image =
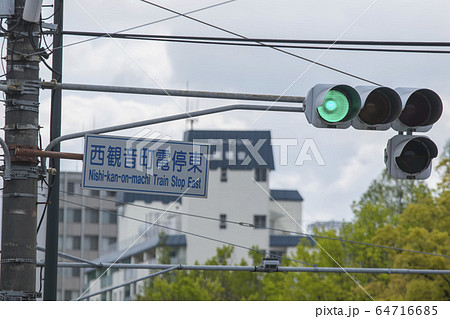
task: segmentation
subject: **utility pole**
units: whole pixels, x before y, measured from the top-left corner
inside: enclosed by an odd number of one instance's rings
[[[39,69],[40,58],[35,49],[39,42],[39,29],[37,24],[24,21],[22,17],[25,0],[15,0],[15,6],[14,15],[8,19],[7,46],[7,72],[6,81],[9,88],[6,93],[5,112],[5,140],[12,156],[12,180],[4,180],[3,199],[2,224],[1,271],[0,300],[36,300],[35,282],[36,270],[36,229],[37,207],[37,184],[39,176],[36,157],[18,157],[14,155],[14,149],[18,147],[33,149],[38,149],[39,123],[39,92],[40,88]]]
[[[57,273],[58,251],[59,219],[60,166],[60,160],[56,158],[50,160],[51,167],[56,169],[56,173],[50,181],[51,191],[49,189],[49,203],[47,216],[46,239],[45,269],[44,294],[44,300],[49,301],[57,300]],[[53,46],[54,50],[53,57],[53,72],[52,76],[58,83],[62,83],[63,46],[63,0],[55,0],[54,5],[54,24],[58,25],[54,37]],[[61,118],[62,96],[62,90],[52,90],[51,108],[50,131],[50,140],[53,140],[61,135]],[[59,143],[55,149],[55,151],[60,151]]]

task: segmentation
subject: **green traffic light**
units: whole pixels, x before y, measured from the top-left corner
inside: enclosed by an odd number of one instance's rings
[[[317,108],[318,112],[321,118],[327,122],[331,123],[335,123],[343,120],[347,115],[350,109],[350,103],[348,97],[342,92],[333,88],[332,90],[328,91],[325,97],[322,105]]]

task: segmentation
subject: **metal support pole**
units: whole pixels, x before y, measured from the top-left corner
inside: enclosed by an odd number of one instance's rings
[[[44,300],[57,300],[57,272],[59,221],[60,166],[60,160],[55,158],[51,161],[51,165],[57,172],[50,181],[51,191],[49,189],[49,196],[48,200],[50,203],[48,207],[46,230],[46,245],[45,263]],[[63,28],[63,8],[64,0],[55,0],[54,5],[54,23],[58,26],[53,40],[53,47],[57,49],[53,52],[53,70],[52,78],[61,83],[62,79],[63,47],[63,38],[62,34]],[[61,116],[62,94],[61,90],[52,90],[50,129],[50,140],[52,141],[61,136]],[[60,151],[60,146],[56,145],[54,151]]]
[[[37,161],[26,159],[19,160],[15,159],[12,164],[11,180],[4,180],[3,198],[1,266],[0,300],[35,300],[36,296],[35,284],[36,270],[36,235],[37,213],[37,183],[38,177]],[[19,145],[34,148],[38,148],[39,122],[39,93],[40,89],[39,70],[40,57],[35,54],[35,48],[39,40],[39,26],[22,20],[22,13],[25,0],[15,0],[15,15],[8,19],[7,46],[7,67],[6,84],[14,86],[18,90],[10,90],[6,91],[5,124],[5,141],[8,146]]]
[[[90,261],[83,258],[81,258],[67,254],[62,252],[58,252],[58,256],[62,258],[78,262],[86,263],[95,267],[101,266],[101,264]],[[37,250],[43,252],[45,252],[45,248],[38,246],[37,245]]]
[[[74,300],[75,301],[79,301],[88,299],[91,297],[110,291],[141,281],[169,272],[175,270],[181,266],[182,265],[178,266],[174,266],[170,268],[156,272],[146,276],[133,280],[105,289],[99,291],[88,295],[82,296]]]
[[[15,154],[17,158],[24,157],[46,157],[54,159],[62,159],[79,160],[83,160],[83,154],[77,153],[60,152],[54,151],[45,151],[29,149],[21,148],[16,148],[15,150]]]
[[[368,273],[391,274],[417,274],[450,275],[450,270],[442,269],[413,269],[391,268],[351,268],[329,267],[286,267],[280,266],[275,270],[266,268],[259,266],[239,266],[217,265],[186,265],[164,264],[135,264],[113,263],[101,263],[94,267],[89,263],[68,263],[59,263],[57,267],[66,268],[79,268],[102,269],[150,269],[155,270],[175,268],[179,270],[208,271],[229,271],[252,272],[266,272],[270,273],[275,272],[297,272],[320,273]],[[38,263],[39,267],[44,265],[42,263]]]
[[[263,101],[287,103],[303,103],[304,97],[296,96],[274,95],[254,94],[219,92],[197,91],[186,90],[164,89],[130,87],[113,86],[80,84],[53,82],[42,82],[41,84],[43,89],[73,90],[80,91],[101,92],[134,94],[153,95],[180,97],[190,97],[203,98],[237,100]]]
[[[83,137],[87,134],[102,134],[110,132],[151,125],[169,122],[182,119],[198,117],[213,114],[237,110],[267,111],[286,112],[304,112],[304,107],[298,107],[277,106],[259,105],[244,105],[239,104],[235,105],[230,105],[192,112],[188,112],[164,117],[152,119],[107,127],[69,134],[62,136],[51,141],[44,151],[48,151],[53,150],[60,142]]]

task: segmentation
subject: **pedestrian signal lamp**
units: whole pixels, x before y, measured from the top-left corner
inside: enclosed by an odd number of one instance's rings
[[[433,141],[427,137],[423,136],[401,135],[397,135],[389,140],[385,152],[385,161],[388,173],[391,176],[398,179],[415,179],[422,180],[426,179],[430,176],[432,167],[431,162],[433,158],[437,157],[438,153],[437,147]]]

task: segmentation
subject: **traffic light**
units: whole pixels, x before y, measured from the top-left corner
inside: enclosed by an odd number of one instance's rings
[[[399,94],[393,89],[385,87],[361,86],[355,88],[360,96],[362,107],[358,114],[352,121],[352,125],[355,129],[364,130],[387,130],[391,127],[391,123],[397,119],[401,113],[402,109],[402,103]]]
[[[353,88],[347,85],[336,85],[318,84],[309,91],[304,101],[306,118],[307,118],[308,122],[319,128],[347,128],[351,126],[351,122],[354,117],[358,115],[361,107],[361,100],[357,91]]]
[[[412,132],[425,132],[431,129],[432,125],[439,119],[443,111],[443,105],[441,99],[434,91],[423,88],[398,88],[394,89],[380,86],[358,86],[354,88],[347,85],[318,84],[309,90],[304,101],[305,113],[308,122],[319,128],[335,128],[344,129],[352,126],[358,130],[387,130],[391,128],[401,133],[390,139],[385,150],[385,161],[388,172],[392,177],[400,179],[427,179],[431,173],[431,161],[438,155],[438,149],[432,140],[424,136],[412,136]],[[402,135],[404,131],[408,135]]]
[[[443,111],[443,105],[439,96],[434,91],[427,89],[399,88],[395,90],[399,93],[402,103],[402,111],[399,117],[392,123],[392,127],[394,130],[402,132],[407,131],[425,132],[431,129],[432,125],[439,119]]]
[[[402,88],[393,89],[379,86],[358,86],[354,88],[347,85],[338,85],[318,84],[309,91],[304,102],[306,118],[308,122],[319,128],[337,128],[344,129],[351,126],[359,130],[388,130],[391,126],[395,131],[423,132],[428,131],[441,116],[443,107],[440,97],[433,91],[428,89]]]
[[[431,162],[433,158],[437,157],[438,151],[436,144],[432,140],[425,136],[397,135],[390,139],[385,150],[385,161],[388,173],[391,176],[398,179],[418,179],[422,180],[427,178],[430,176],[432,167]]]

